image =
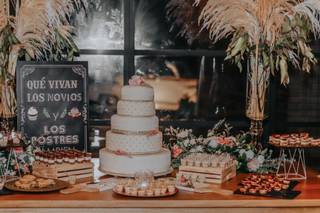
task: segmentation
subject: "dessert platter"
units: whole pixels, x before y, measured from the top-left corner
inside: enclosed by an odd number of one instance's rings
[[[192,153],[181,160],[181,166],[179,167],[179,171],[177,175],[177,180],[181,180],[181,178],[186,179],[190,179],[194,182],[203,183],[222,183],[236,176],[236,164],[234,159],[228,153],[218,154],[193,153]]]
[[[233,193],[238,194],[249,195],[270,197],[288,199],[293,199],[301,193],[298,191],[293,191],[293,189],[298,183],[298,181],[291,181],[281,177],[275,175],[263,174],[253,174],[248,177],[242,180],[238,189]]]
[[[320,147],[320,139],[316,139],[310,136],[309,133],[303,132],[303,133],[283,134],[274,134],[269,137],[269,143],[274,146],[279,147],[289,147],[287,148],[294,147],[292,148],[297,147],[295,148],[302,147]]]
[[[5,188],[6,188],[12,191],[25,192],[32,192],[36,193],[43,192],[48,192],[57,191],[68,187],[69,185],[67,182],[59,180],[40,178],[33,175],[25,175],[19,179],[14,181],[8,182],[5,184]]]
[[[136,179],[122,179],[118,181],[117,185],[113,188],[113,192],[120,195],[134,197],[148,198],[161,197],[165,197],[175,195],[178,191],[178,190],[175,186],[175,180],[171,178],[161,178],[159,179],[150,181],[142,182]]]
[[[83,182],[92,181],[94,176],[93,164],[91,161],[91,153],[84,152],[73,149],[68,150],[43,151],[35,153],[35,160],[33,163],[33,174],[40,177],[56,179],[72,182],[79,183]]]
[[[100,170],[105,173],[116,176],[129,177],[133,177],[136,172],[151,171],[156,176],[162,176],[173,172],[170,166],[171,162],[171,154],[169,150],[162,148],[162,134],[159,130],[159,120],[155,113],[154,92],[153,88],[146,84],[141,77],[135,76],[130,80],[130,84],[121,88],[121,99],[117,104],[117,114],[111,117],[111,130],[106,133],[106,147],[100,150]]]

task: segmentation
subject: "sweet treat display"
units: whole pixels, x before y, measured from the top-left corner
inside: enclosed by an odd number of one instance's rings
[[[52,179],[38,178],[36,176],[30,175],[26,175],[22,177],[14,183],[16,187],[23,189],[25,189],[40,188],[38,189],[44,188],[55,185],[56,182]]]
[[[181,160],[181,166],[191,166],[207,168],[209,167],[212,168],[227,168],[233,165],[234,165],[234,159],[228,153],[216,154],[195,153],[194,153],[192,153],[186,157]]]
[[[226,153],[218,154],[192,153],[181,160],[181,166],[179,167],[179,171],[177,175],[177,181],[184,185],[186,181],[184,180],[191,180],[188,182],[199,183],[222,183],[236,176],[236,164],[234,159],[230,155]]]
[[[274,134],[269,137],[269,143],[275,146],[284,147],[316,147],[320,146],[320,139],[316,139],[312,137],[307,133],[295,133],[291,134]]]
[[[292,192],[293,196],[298,194],[291,190],[295,185],[298,182],[293,182],[291,181],[275,175],[263,174],[253,174],[248,177],[242,180],[236,193],[250,195],[273,196],[277,197],[284,196],[284,197],[291,192]]]
[[[141,77],[135,76],[129,82],[130,85],[124,86],[121,91],[121,99],[117,105],[117,114],[111,117],[111,130],[106,133],[106,148],[100,150],[100,169],[104,172],[113,175],[128,177],[133,177],[136,172],[151,171],[157,176],[170,173],[170,168],[171,154],[169,150],[162,148],[162,134],[159,130],[159,120],[155,115],[154,93],[153,88],[145,84]]]
[[[70,150],[62,150],[50,151],[36,152],[35,155],[35,160],[40,163],[43,163],[51,165],[64,163],[71,164],[89,162],[91,162],[91,153],[83,152],[74,149]]]
[[[117,184],[114,188],[113,191],[118,194],[127,196],[140,197],[157,197],[170,196],[176,194],[178,190],[175,186],[175,180],[171,178],[161,178],[163,179],[152,180],[146,185],[141,185],[139,181],[138,180],[130,179],[123,179],[119,180]]]
[[[69,182],[71,184],[85,182],[93,180],[94,175],[93,172],[93,164],[91,161],[91,153],[84,152],[73,149],[68,150],[59,150],[51,151],[35,152],[35,159],[36,159],[33,163],[33,174],[37,176],[47,178],[58,179]]]

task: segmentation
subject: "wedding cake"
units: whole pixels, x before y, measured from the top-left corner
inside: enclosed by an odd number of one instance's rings
[[[135,76],[129,81],[129,85],[121,88],[121,99],[117,105],[117,114],[111,117],[111,130],[106,132],[106,147],[100,150],[100,170],[108,174],[119,176],[132,177],[138,172],[153,172],[155,176],[165,175],[171,172],[170,166],[171,162],[171,154],[169,150],[162,148],[162,134],[159,130],[159,121],[155,113],[154,93],[153,88],[145,84],[141,77]]]

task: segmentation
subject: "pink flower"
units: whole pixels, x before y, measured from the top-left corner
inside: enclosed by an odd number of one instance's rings
[[[129,81],[129,85],[134,86],[139,86],[144,84],[144,80],[143,77],[136,75],[134,75]]]
[[[177,158],[183,151],[179,146],[175,145],[174,145],[172,149],[172,156],[173,158]]]
[[[247,165],[249,172],[255,172],[259,169],[261,165],[258,159],[256,158],[252,159],[251,161],[249,161]]]
[[[225,146],[233,147],[235,144],[234,139],[231,137],[219,137],[218,140],[218,144]]]

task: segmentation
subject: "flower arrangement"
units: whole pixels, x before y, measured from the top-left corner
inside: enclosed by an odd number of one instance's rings
[[[195,5],[205,4],[199,17],[199,22],[203,29],[208,30],[210,39],[215,43],[222,39],[231,37],[231,41],[227,49],[227,55],[226,60],[232,60],[242,71],[242,60],[248,60],[247,85],[247,99],[246,114],[252,121],[251,127],[251,132],[260,136],[262,131],[260,127],[255,130],[255,126],[262,126],[262,122],[265,118],[265,111],[266,95],[269,84],[270,73],[275,75],[276,71],[280,71],[281,84],[287,85],[290,81],[288,71],[290,62],[297,69],[310,73],[312,67],[317,61],[308,43],[312,34],[317,38],[320,34],[320,0],[195,0]]]
[[[177,169],[180,165],[182,157],[183,158],[191,153],[207,153],[211,154],[216,153],[229,153],[237,162],[237,170],[243,172],[266,172],[272,170],[274,166],[271,157],[273,151],[256,146],[251,140],[250,133],[242,132],[234,136],[231,133],[232,127],[222,119],[213,128],[209,130],[206,137],[200,136],[198,137],[193,134],[192,130],[169,128],[165,129],[164,138],[164,144],[171,150],[172,156],[172,166]]]
[[[29,142],[24,141],[25,147],[14,148],[17,155],[17,163],[13,157],[10,158],[10,160],[8,168],[6,168],[8,162],[9,152],[10,151],[1,151],[0,154],[0,176],[7,172],[6,174],[10,176],[14,176],[18,175],[18,166],[17,166],[19,163],[20,174],[28,174],[31,172],[32,168],[32,163],[34,160],[34,154],[35,146],[34,146]],[[5,170],[8,169],[7,171]]]
[[[174,19],[174,25],[178,25],[182,31],[179,33],[189,39],[191,34],[194,39],[200,34],[207,33],[213,44],[217,43],[219,40],[230,39],[228,47],[226,60],[230,60],[236,64],[241,72],[243,69],[243,60],[247,65],[246,115],[251,121],[250,133],[255,136],[255,140],[261,136],[262,132],[262,122],[266,116],[267,90],[269,86],[270,78],[270,74],[274,75],[279,71],[281,84],[286,85],[290,82],[288,70],[291,63],[295,69],[310,73],[312,65],[318,63],[309,44],[312,35],[316,38],[320,36],[320,0],[193,0],[194,9],[190,9],[191,1],[170,0],[168,4],[168,14],[171,19]],[[191,19],[191,16],[197,18],[200,29],[197,35],[193,29],[197,29]]]

